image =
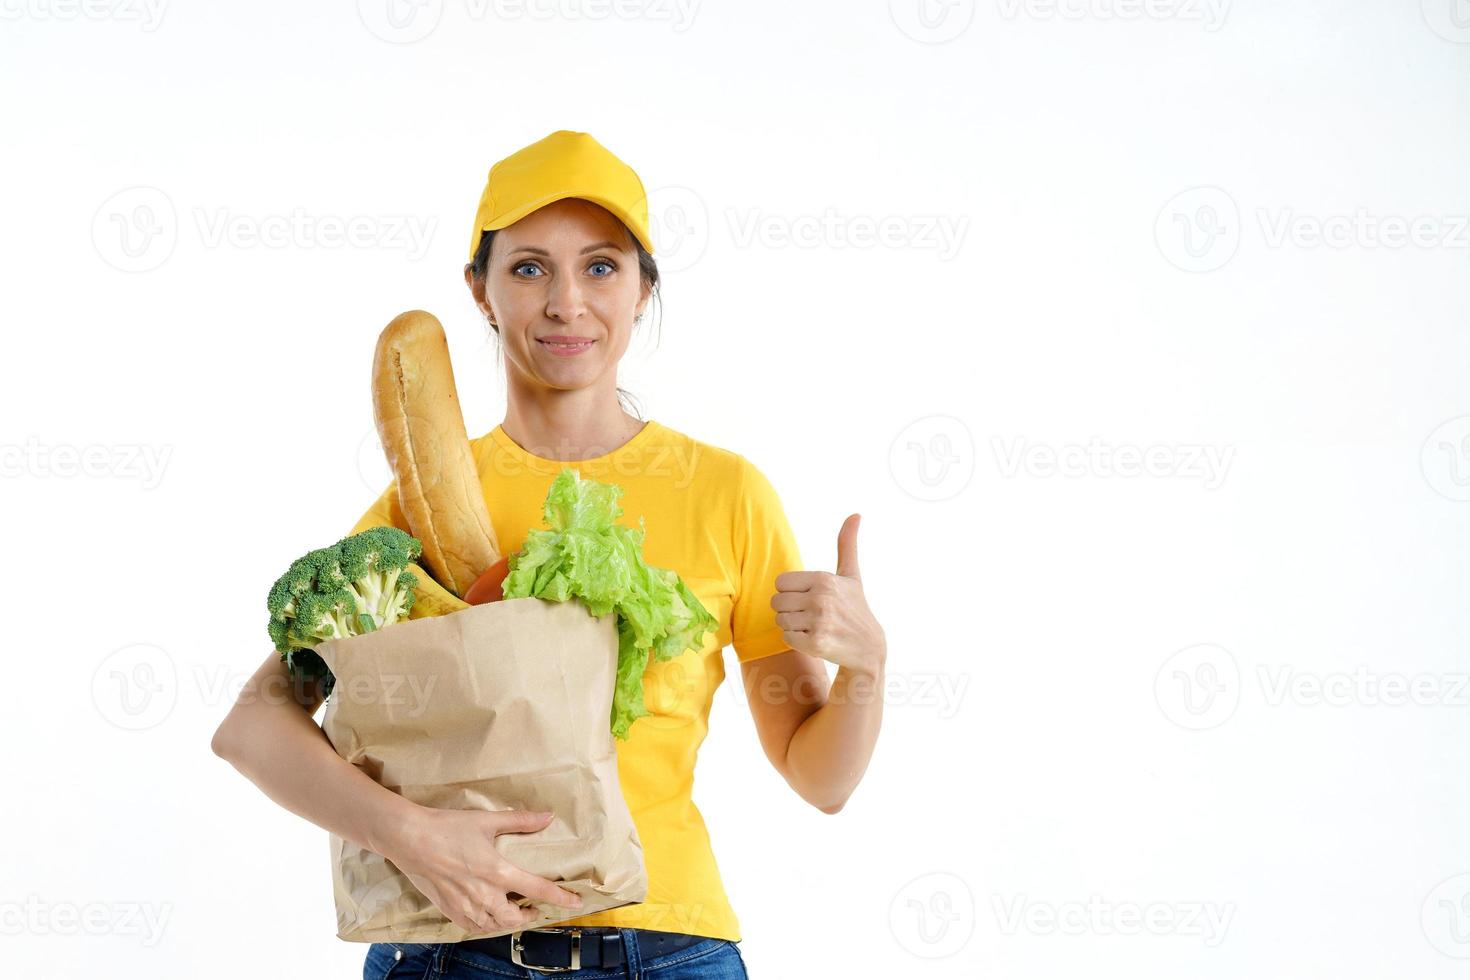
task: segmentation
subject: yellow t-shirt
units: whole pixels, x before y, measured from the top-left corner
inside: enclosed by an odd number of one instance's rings
[[[767,478],[743,456],[699,441],[649,420],[633,438],[614,452],[591,459],[563,462],[537,456],[513,442],[499,426],[471,442],[484,495],[502,553],[519,551],[529,530],[544,527],[542,508],[552,480],[566,465],[588,478],[621,486],[622,523],[647,530],[642,550],[647,564],[676,571],[720,625],[704,636],[702,647],[649,667],[645,680],[645,703],[651,714],[634,722],[626,740],[615,740],[621,787],[643,846],[649,886],[645,902],[587,915],[561,924],[631,927],[740,940],[738,920],[727,899],[703,818],[691,798],[696,755],[705,736],[713,694],[724,678],[723,648],[732,644],[741,663],[788,649],[770,603],[777,574],[802,568],[797,544],[778,497]],[[389,524],[408,530],[392,484],[349,533]]]

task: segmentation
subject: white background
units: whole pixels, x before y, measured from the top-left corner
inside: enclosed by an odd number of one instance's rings
[[[372,435],[367,376],[376,332],[398,311],[426,307],[446,321],[471,433],[488,431],[505,408],[501,369],[460,277],[474,206],[490,163],[558,128],[588,131],[639,171],[651,193],[666,290],[654,331],[628,353],[622,378],[651,418],[754,460],[781,493],[809,568],[832,570],[841,521],[860,511],[862,573],[891,645],[885,729],[867,777],[843,813],[828,817],[800,802],[763,758],[737,684],[720,690],[695,783],[756,976],[1462,977],[1470,953],[1470,608],[1463,588],[1470,535],[1470,187],[1470,7],[1462,0],[1292,4],[1186,0],[938,0],[819,4],[438,0],[322,4],[2,0],[0,258],[6,286],[0,410],[9,615],[0,827],[0,923],[7,976],[357,976],[365,948],[335,939],[326,833],[278,808],[208,749],[236,688],[267,654],[262,596],[288,557],[343,533],[388,481]],[[354,243],[330,238],[356,218]]]

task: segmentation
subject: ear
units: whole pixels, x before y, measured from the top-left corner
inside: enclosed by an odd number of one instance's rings
[[[645,313],[651,297],[651,289],[648,284],[640,279],[640,295],[638,303],[635,309],[635,316],[641,316]]]
[[[493,327],[494,315],[485,296],[485,283],[483,279],[477,282],[473,275],[471,264],[467,263],[464,268],[465,281],[477,306]]]

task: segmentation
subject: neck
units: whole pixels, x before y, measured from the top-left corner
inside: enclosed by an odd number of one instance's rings
[[[532,454],[548,459],[571,462],[605,455],[622,446],[642,429],[644,422],[625,412],[617,402],[615,384],[571,391],[531,388],[511,381],[506,416],[501,428],[512,440]]]

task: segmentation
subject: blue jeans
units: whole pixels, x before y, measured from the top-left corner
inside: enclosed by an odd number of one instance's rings
[[[710,938],[651,960],[642,960],[632,929],[619,929],[623,939],[624,965],[612,968],[586,967],[578,970],[548,973],[535,970],[448,943],[430,944],[376,943],[370,946],[364,965],[364,980],[486,980],[490,978],[538,978],[544,980],[559,978],[640,978],[644,980],[747,980],[748,976],[736,942]]]

